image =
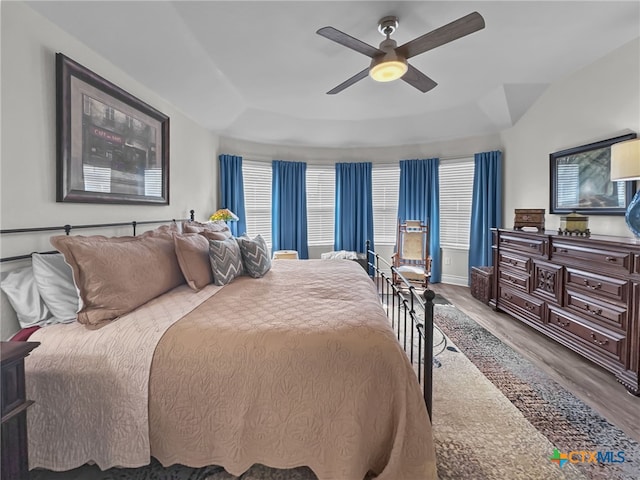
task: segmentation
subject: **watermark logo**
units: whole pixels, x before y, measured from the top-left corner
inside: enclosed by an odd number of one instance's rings
[[[560,453],[558,449],[554,449],[553,455],[550,458],[551,462],[557,463],[561,469],[568,461],[568,457],[567,454],[561,453]]]
[[[625,451],[572,451],[568,453],[561,453],[558,449],[554,449],[553,454],[549,459],[552,463],[557,463],[561,469],[567,462],[574,464],[583,463],[597,463],[601,464],[614,463],[623,463],[625,460]]]

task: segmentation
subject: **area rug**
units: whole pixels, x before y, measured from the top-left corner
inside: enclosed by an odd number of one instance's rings
[[[433,421],[437,447],[440,480],[467,478],[497,479],[502,478],[517,479],[581,478],[597,480],[640,480],[640,445],[524,358],[453,306],[437,305],[435,309],[435,323],[446,336],[449,346],[437,358],[442,367],[434,368],[434,394]],[[471,362],[480,375],[474,375],[460,363]],[[483,395],[488,383],[499,391]],[[470,398],[481,404],[480,413],[473,403]]]
[[[176,465],[166,468],[154,459],[149,466],[137,468],[113,468],[102,472],[97,467],[87,465],[69,472],[55,472],[39,470],[31,472],[30,480],[318,480],[310,469],[303,467],[292,469],[273,469],[258,464],[253,466],[246,472],[239,477],[231,475],[220,466],[212,466],[201,468],[192,468],[180,465]]]

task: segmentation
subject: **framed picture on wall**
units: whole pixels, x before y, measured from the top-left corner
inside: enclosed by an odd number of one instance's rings
[[[169,205],[169,117],[62,54],[56,53],[57,125],[57,202],[65,202]]]
[[[635,192],[635,182],[611,181],[610,172],[610,160],[611,144],[636,138],[636,134],[632,133],[613,138],[557,152],[550,154],[550,213],[560,214],[575,212],[583,214],[624,215],[625,211]]]

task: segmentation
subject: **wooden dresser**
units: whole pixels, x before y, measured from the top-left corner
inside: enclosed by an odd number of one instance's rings
[[[1,447],[0,456],[1,468],[0,479],[5,480],[24,480],[29,478],[28,466],[26,410],[33,402],[26,399],[25,390],[24,359],[32,350],[38,346],[39,342],[0,342],[1,396]]]
[[[539,233],[497,229],[493,231],[494,238],[493,247],[494,262],[493,297],[490,303],[496,310],[504,311],[615,374],[616,378],[634,395],[640,395],[640,242],[620,237],[592,236],[588,238],[558,235],[554,232]]]

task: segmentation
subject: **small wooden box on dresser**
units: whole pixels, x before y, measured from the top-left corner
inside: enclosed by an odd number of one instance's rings
[[[1,398],[1,442],[0,461],[1,465],[0,476],[1,480],[25,480],[29,478],[28,464],[26,410],[33,402],[26,399],[25,388],[24,359],[32,350],[38,346],[40,342],[0,342]]]
[[[617,380],[635,395],[640,395],[640,242],[620,237],[599,236],[583,237],[559,235],[555,233],[540,233],[493,229],[494,276],[493,297],[490,303],[496,310],[504,311],[615,374]]]

